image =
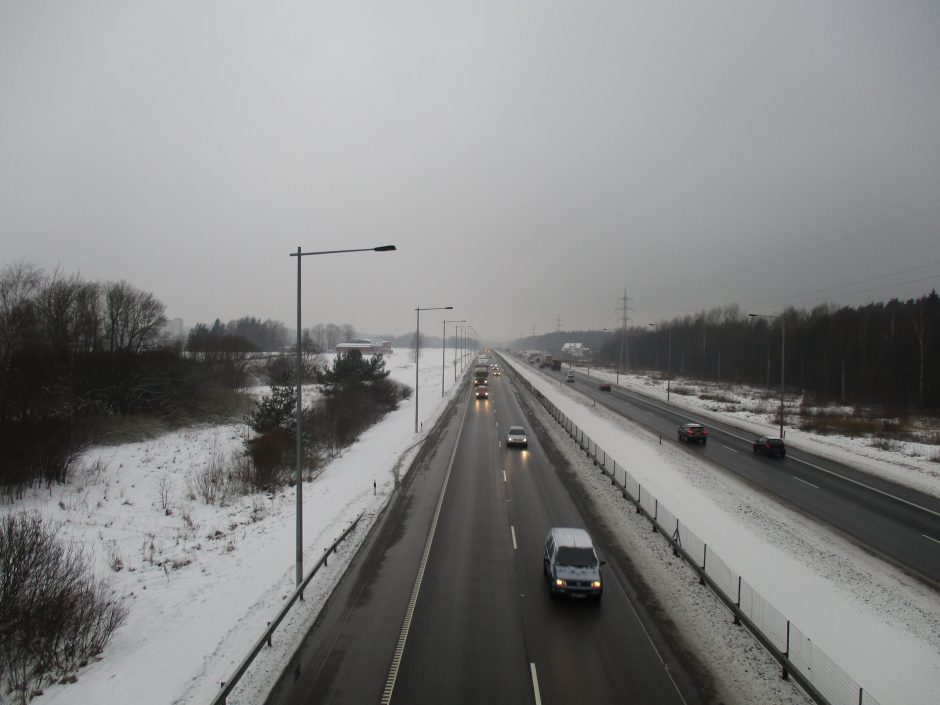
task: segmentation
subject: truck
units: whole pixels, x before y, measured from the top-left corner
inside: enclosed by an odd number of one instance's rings
[[[551,365],[551,369],[554,370],[561,370],[562,361],[558,358],[554,358],[552,361]]]
[[[539,368],[541,369],[547,367],[551,368],[553,363],[553,359],[552,355],[547,354],[543,354],[539,360]]]
[[[489,369],[487,365],[483,364],[479,364],[474,367],[473,374],[474,386],[486,385],[488,381],[488,373]]]

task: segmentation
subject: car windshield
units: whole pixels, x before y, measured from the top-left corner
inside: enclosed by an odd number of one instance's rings
[[[514,435],[525,435],[525,432],[523,428],[519,427],[510,427],[509,432],[509,434]]]
[[[556,559],[557,564],[575,567],[593,567],[597,565],[597,560],[592,548],[569,547],[559,547]]]

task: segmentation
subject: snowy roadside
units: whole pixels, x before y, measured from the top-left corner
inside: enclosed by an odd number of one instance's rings
[[[247,428],[241,424],[186,429],[138,443],[90,449],[83,458],[83,467],[67,485],[34,491],[8,508],[17,511],[38,511],[46,520],[62,523],[62,535],[93,550],[98,574],[106,576],[130,608],[128,620],[115,633],[102,658],[79,671],[76,683],[50,686],[31,702],[41,705],[88,705],[111,702],[133,702],[141,705],[208,704],[263,631],[294,587],[295,489],[242,497],[221,508],[195,500],[189,488],[193,475],[215,459],[240,451]],[[441,349],[422,351],[419,408],[422,434],[414,434],[414,395],[325,467],[315,481],[304,484],[304,564],[307,571],[360,512],[364,519],[307,589],[304,600],[274,634],[274,648],[265,651],[228,702],[257,703],[279,675],[285,658],[306,632],[394,489],[393,468],[406,471],[426,427],[430,429],[456,391],[452,376],[445,382],[446,399],[441,395]],[[416,368],[407,350],[386,357],[391,377],[413,388]]]
[[[657,435],[629,423],[601,407],[586,406],[583,397],[566,385],[539,373],[524,363],[510,358],[511,364],[621,464],[740,574],[812,639],[817,645],[883,705],[929,705],[940,702],[940,595],[804,516],[774,502],[727,473],[722,473],[671,443],[660,445]],[[581,459],[583,482],[599,491],[597,505],[610,526],[621,526],[624,543],[651,573],[650,581],[673,620],[693,639],[703,657],[710,658],[717,673],[730,673],[735,688],[753,687],[758,694],[762,679],[748,685],[749,676],[761,671],[749,669],[747,655],[760,646],[727,635],[728,614],[722,607],[724,622],[698,615],[702,589],[688,569],[679,569],[673,580],[657,577],[670,571],[671,553],[654,544],[640,551],[646,541],[627,528],[635,521],[619,496],[597,479],[597,470]],[[727,697],[738,702],[766,701],[764,697]]]

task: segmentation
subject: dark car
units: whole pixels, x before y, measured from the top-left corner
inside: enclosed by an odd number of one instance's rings
[[[782,457],[786,457],[786,449],[784,441],[780,438],[772,437],[760,437],[753,442],[753,451],[755,453],[773,456],[776,455]]]
[[[483,384],[476,387],[475,390],[476,399],[489,399],[489,394],[488,385]]]
[[[702,424],[689,422],[691,423],[684,423],[679,425],[677,431],[679,441],[683,441],[687,443],[692,442],[697,442],[703,444],[707,443],[708,431]]]
[[[601,391],[611,391],[611,384],[605,382],[598,385],[598,389]]]

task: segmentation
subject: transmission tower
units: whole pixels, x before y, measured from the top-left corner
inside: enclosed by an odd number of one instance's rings
[[[616,383],[619,384],[619,377],[623,363],[624,351],[626,347],[627,359],[629,363],[629,355],[628,342],[626,339],[626,332],[630,318],[629,313],[634,310],[630,305],[631,300],[628,296],[625,288],[624,290],[621,306],[616,309],[622,313],[622,322],[621,333],[620,352],[618,360],[618,366],[617,370]]]

